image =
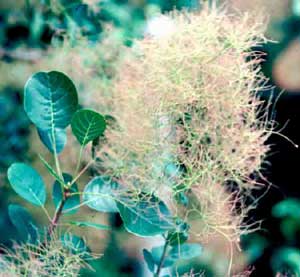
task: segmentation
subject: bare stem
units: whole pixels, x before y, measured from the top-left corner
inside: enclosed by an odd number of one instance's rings
[[[158,266],[156,273],[155,272],[154,277],[159,277],[161,272],[161,270],[164,264],[167,254],[167,250],[169,245],[169,241],[167,240],[166,240],[163,250],[163,252],[159,263]]]
[[[62,214],[63,209],[67,199],[68,199],[68,191],[65,189],[64,188],[63,194],[63,198],[55,212],[54,216],[53,217],[48,228],[48,232],[47,233],[50,238],[53,233],[58,224],[60,218]]]
[[[79,170],[82,157],[83,152],[83,148],[85,147],[81,146],[80,149],[79,155],[76,168],[75,173],[76,176]]]
[[[85,172],[94,161],[95,160],[91,160],[78,174],[72,181],[70,185],[73,185]]]

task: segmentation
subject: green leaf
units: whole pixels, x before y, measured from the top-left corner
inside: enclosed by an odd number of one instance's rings
[[[102,135],[105,130],[106,126],[106,124],[105,120],[103,116],[96,112],[91,110],[84,109],[76,112],[72,119],[71,125],[72,131],[75,136],[81,145],[85,146],[87,144],[91,141],[92,141],[101,135]]]
[[[71,187],[69,189],[68,193],[77,193],[77,194],[70,196],[66,201],[63,208],[62,212],[68,214],[74,214],[78,211],[80,203],[80,196],[78,193],[78,187],[76,183],[73,183]],[[53,185],[53,189],[52,196],[55,206],[57,209],[59,205],[63,199],[63,195],[62,188],[61,184],[57,181],[55,181]],[[68,174],[64,173],[63,174],[65,184],[73,182],[72,181],[72,176]]]
[[[94,257],[92,257],[91,252],[84,239],[80,237],[69,233],[66,233],[62,236],[61,237],[62,245],[72,253],[79,256],[84,260],[86,261],[90,261],[94,259]]]
[[[92,209],[102,212],[119,212],[115,201],[116,197],[116,193],[119,187],[118,183],[111,180],[111,178],[107,176],[99,176],[94,178],[88,183],[84,189],[83,194],[83,201],[86,205]]]
[[[200,244],[190,243],[183,243],[185,244],[173,246],[170,252],[169,253],[169,257],[173,259],[182,259],[186,260],[191,259],[197,257],[201,255],[203,250],[201,245]]]
[[[29,240],[31,242],[36,242],[36,241],[38,237],[38,230],[35,223],[33,219],[29,213],[25,208],[20,205],[16,204],[10,204],[8,207],[8,212],[10,220],[12,223],[16,228],[22,240],[27,241]]]
[[[184,243],[186,244],[178,245],[174,246],[167,251],[166,258],[164,262],[163,267],[169,267],[173,265],[176,261],[181,260],[187,260],[200,256],[202,253],[202,246],[198,244],[190,243]],[[157,266],[160,262],[163,252],[164,246],[160,246],[152,249],[151,252],[154,261]]]
[[[187,207],[188,203],[189,205],[189,200],[184,191],[179,191],[181,192],[177,192],[175,195],[175,200],[180,204],[186,207]]]
[[[186,241],[188,240],[188,233],[186,232],[176,232],[172,233],[168,239],[169,239],[170,243],[170,245],[178,245],[182,244]]]
[[[111,230],[110,226],[105,225],[96,223],[86,222],[72,221],[74,222],[70,222],[70,224],[75,225],[79,227],[90,227],[100,230]]]
[[[121,130],[121,129],[115,117],[114,117],[110,115],[104,115],[105,121],[107,126],[112,129],[115,130]]]
[[[292,6],[293,15],[299,18],[300,16],[300,2],[296,0],[295,0],[291,3],[293,3]]]
[[[176,226],[177,225],[175,230],[171,232],[169,232],[167,239],[169,243],[169,245],[173,246],[176,245],[181,245],[185,242],[187,241],[189,236],[188,231],[190,227],[189,225],[181,220],[178,220],[178,222],[176,222]]]
[[[143,253],[144,259],[147,265],[149,270],[150,270],[150,272],[154,273],[155,267],[155,265],[151,252],[150,253],[147,249],[143,249]]]
[[[269,245],[269,244],[266,238],[260,235],[253,233],[255,234],[251,234],[243,235],[241,237],[241,243],[243,246],[245,256],[247,260],[247,264],[253,264],[257,259],[261,257],[266,249]]]
[[[54,140],[53,142],[51,131],[47,130],[43,130],[38,128],[37,130],[39,135],[40,139],[43,143],[48,149],[51,153],[54,153],[54,144],[56,147],[56,153],[60,153],[64,148],[66,144],[67,140],[67,134],[65,129],[54,129],[55,142]]]
[[[151,253],[152,258],[155,265],[159,265],[163,254],[164,246],[160,246],[152,248]],[[169,267],[173,265],[174,264],[176,260],[173,259],[168,257],[168,249],[166,253],[166,258],[164,260],[163,264],[160,266],[163,268]]]
[[[128,231],[136,235],[144,237],[157,235],[162,234],[174,228],[173,219],[170,212],[167,207],[160,199],[153,195],[148,195],[141,193],[138,197],[138,199],[122,199],[122,202],[118,202],[117,205],[122,219],[127,230]]]
[[[279,218],[290,217],[300,220],[300,200],[298,199],[292,198],[288,198],[290,199],[286,199],[278,203],[273,207],[272,211],[272,215],[275,217]]]
[[[66,9],[70,8],[74,6],[76,6],[82,3],[81,2],[80,0],[75,0],[71,1],[67,0],[60,0],[60,4]]]
[[[297,241],[297,238],[299,234],[300,228],[300,223],[299,219],[296,219],[292,217],[286,217],[288,218],[284,218],[280,223],[280,229],[283,235],[286,239],[287,240],[291,242],[293,241]]]
[[[299,249],[290,247],[283,247],[285,248],[281,248],[274,253],[271,259],[271,265],[275,276],[279,273],[284,273],[288,268],[289,270],[288,275],[285,276],[299,276],[300,274],[300,253]]]
[[[75,254],[79,254],[83,255],[88,253],[90,251],[85,242],[82,238],[75,235],[69,233],[65,233],[61,238],[62,244],[73,253]]]
[[[8,172],[8,179],[12,187],[15,191],[18,194],[26,200],[33,204],[37,206],[41,206],[45,204],[46,198],[46,192],[45,185],[42,178],[36,170],[29,166],[23,163],[14,163],[9,167]]]
[[[63,187],[64,183],[61,179],[56,172],[46,160],[39,154],[39,157],[42,162],[50,174],[51,174]]]
[[[40,129],[50,131],[52,135],[56,129],[65,129],[70,123],[73,115],[77,109],[78,105],[78,98],[76,89],[72,81],[67,76],[60,72],[54,71],[49,72],[39,72],[30,77],[25,86],[24,99],[24,108],[31,121]]]

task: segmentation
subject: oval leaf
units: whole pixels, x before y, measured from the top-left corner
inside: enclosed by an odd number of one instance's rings
[[[143,237],[152,236],[162,234],[174,228],[174,225],[172,217],[166,205],[159,199],[153,195],[149,196],[141,194],[139,198],[135,200],[127,199],[117,203],[121,217],[123,220],[126,229],[130,232]]]
[[[181,245],[187,241],[189,236],[188,230],[189,232],[190,227],[187,223],[178,218],[176,221],[176,229],[173,231],[168,233],[167,240],[169,244],[170,245],[172,246]]]
[[[186,260],[194,258],[200,256],[202,253],[202,247],[200,244],[192,243],[183,243],[185,244],[173,246],[168,255],[169,257],[170,258],[175,260],[182,259]]]
[[[49,72],[39,72],[30,77],[25,86],[24,99],[24,108],[31,121],[39,128],[43,130],[49,130],[53,133],[56,128],[62,129],[66,128],[70,123],[73,115],[77,109],[78,105],[78,98],[76,89],[72,81],[67,76],[60,72],[54,71]]]
[[[288,269],[289,274],[286,276],[299,276],[300,274],[300,252],[298,248],[288,247],[282,247],[274,253],[271,259],[271,265],[274,272],[274,276],[278,273]]]
[[[35,223],[33,219],[27,210],[23,207],[19,205],[15,204],[10,204],[8,208],[8,212],[10,220],[17,230],[22,239],[22,240],[27,241],[35,242],[37,240],[38,236],[37,228]]]
[[[180,245],[187,241],[188,239],[188,232],[172,232],[169,236],[168,238],[170,246],[171,245]]]
[[[187,260],[198,257],[202,254],[202,246],[198,244],[190,243],[186,243],[181,245],[177,245],[171,248],[167,251],[166,257],[162,266],[163,267],[169,267],[173,265],[176,261],[181,260]],[[154,247],[151,251],[154,263],[158,265],[160,262],[163,252],[164,246],[160,246],[158,247]]]
[[[86,186],[83,193],[83,200],[87,206],[95,210],[103,212],[119,212],[115,201],[115,196],[116,192],[119,187],[119,184],[111,180],[111,178],[107,176],[99,176],[91,180]]]
[[[69,197],[64,204],[62,212],[68,214],[74,214],[78,211],[80,203],[80,194],[76,194]],[[53,188],[52,198],[56,208],[58,208],[59,205],[63,199],[63,195],[62,188],[61,184],[56,180],[54,183]],[[64,181],[65,183],[72,182],[72,176],[68,174],[64,173],[63,172]],[[78,193],[78,187],[76,183],[74,183],[69,190],[70,193]]]
[[[75,235],[69,233],[65,233],[62,237],[61,235],[61,241],[63,246],[74,254],[76,255],[80,255],[80,257],[84,259],[89,260],[91,259],[90,250],[88,246],[86,244],[84,239]]]
[[[144,259],[147,265],[149,270],[150,270],[150,272],[154,273],[155,268],[155,264],[151,253],[146,249],[143,249],[143,253]]]
[[[272,209],[272,215],[275,217],[280,218],[291,217],[297,219],[295,220],[299,220],[300,218],[300,200],[295,198],[288,198],[276,204]]]
[[[160,246],[152,248],[151,253],[150,251],[153,261],[153,262],[155,265],[159,265],[160,264],[164,249],[164,246]],[[169,267],[172,266],[175,262],[175,260],[171,258],[168,257],[168,252],[171,251],[167,249],[166,256],[162,265],[160,266],[163,268]]]
[[[63,185],[64,185],[64,182],[63,181],[53,168],[39,153],[39,157],[45,167],[52,176],[53,177]]]
[[[67,140],[67,136],[66,131],[65,129],[54,129],[54,135],[55,137],[53,141],[52,136],[52,135],[51,131],[47,130],[43,130],[38,128],[37,130],[39,135],[40,139],[43,143],[48,149],[51,153],[54,153],[54,144],[56,148],[56,153],[60,153],[64,148],[66,144]]]
[[[91,141],[92,141],[101,135],[102,135],[105,130],[106,126],[106,124],[105,120],[103,116],[96,112],[91,110],[84,109],[76,112],[72,119],[71,125],[72,131],[75,136],[81,145],[85,145]]]
[[[18,194],[26,200],[33,204],[37,206],[41,206],[45,204],[46,198],[46,192],[45,185],[42,178],[36,170],[29,166],[23,163],[14,163],[9,167],[8,172],[8,179],[12,187],[15,191]]]

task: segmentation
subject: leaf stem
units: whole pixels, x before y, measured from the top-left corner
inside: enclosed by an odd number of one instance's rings
[[[53,146],[53,148],[55,163],[56,168],[58,176],[62,179],[60,180],[64,180],[60,166],[59,162],[58,155],[56,147],[56,143],[55,130],[53,125],[51,132],[53,145],[52,148]]]
[[[54,154],[55,159],[55,163],[57,171],[57,172],[60,178],[63,180],[63,178],[60,167],[59,162],[58,156],[56,152],[56,150]]]
[[[80,149],[79,155],[76,168],[75,173],[76,176],[77,174],[78,173],[81,161],[82,155],[83,150],[84,146],[81,146]]]
[[[167,256],[167,252],[169,244],[169,242],[170,241],[166,240],[163,250],[163,252],[158,265],[156,272],[154,275],[154,277],[159,277],[163,266],[166,258]]]
[[[64,206],[67,200],[70,196],[68,192],[69,192],[68,190],[64,188],[63,192],[63,196],[62,200],[59,205],[55,212],[55,213],[52,219],[48,228],[47,234],[50,238],[58,224],[60,217],[61,217]]]
[[[50,225],[48,229],[48,232],[47,233],[50,238],[57,225],[59,220],[62,213],[63,207],[65,203],[65,202],[64,198],[60,203],[60,204],[54,215],[52,221],[51,219]]]
[[[95,160],[91,160],[78,174],[72,181],[70,185],[70,186],[74,184],[85,172],[90,166],[94,161]]]

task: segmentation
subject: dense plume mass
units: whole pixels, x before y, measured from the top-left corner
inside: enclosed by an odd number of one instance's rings
[[[26,244],[14,243],[14,248],[13,250],[6,248],[1,248],[1,250],[4,254],[0,255],[0,277],[19,276],[23,276],[25,275],[35,277],[58,276],[79,276],[79,272],[81,268],[88,267],[87,258],[90,253],[85,249],[78,250],[69,238],[64,244],[57,238],[53,238],[46,244],[35,244],[27,242]],[[92,257],[88,259],[92,260]]]
[[[241,223],[248,207],[240,211],[237,216],[233,207],[237,202],[243,203],[243,192],[247,193],[257,185],[256,180],[250,177],[255,173],[260,173],[268,147],[265,143],[271,131],[271,125],[266,119],[266,114],[262,109],[262,103],[257,97],[257,92],[264,89],[265,78],[259,74],[260,53],[250,51],[253,47],[264,42],[262,23],[247,14],[232,16],[216,10],[204,10],[199,14],[186,14],[174,13],[169,15],[176,26],[175,31],[164,37],[158,39],[149,37],[135,43],[134,47],[129,49],[113,85],[113,90],[108,99],[99,93],[96,101],[111,103],[110,113],[116,120],[118,127],[108,129],[106,135],[107,143],[101,147],[98,154],[101,159],[100,171],[118,177],[128,187],[153,193],[168,201],[173,210],[188,218],[192,210],[199,214],[195,225],[202,227],[194,230],[197,235],[205,235],[219,231],[236,242],[240,234],[248,228]],[[173,197],[182,192],[192,199],[185,209],[179,208]],[[237,185],[239,191],[232,194],[226,193],[225,184],[233,182]]]

